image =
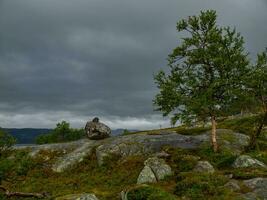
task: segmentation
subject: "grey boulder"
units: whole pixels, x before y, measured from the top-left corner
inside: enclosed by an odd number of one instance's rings
[[[153,158],[148,158],[144,163],[145,166],[139,175],[138,179],[137,180],[137,184],[150,183],[154,183],[160,180],[162,180],[167,176],[168,176],[172,175],[172,171],[170,166],[166,164],[166,162],[162,159],[155,157],[151,157]]]
[[[151,169],[151,168],[147,166],[146,165],[140,173],[137,180],[137,184],[149,183],[153,183],[157,182],[156,176],[155,175]]]
[[[247,155],[243,155],[239,156],[234,162],[233,165],[234,168],[245,168],[249,167],[258,168],[267,168],[267,166],[262,162]]]
[[[207,161],[198,161],[198,162],[194,169],[192,170],[196,172],[207,173],[214,173],[215,171],[214,167]]]
[[[236,192],[240,190],[241,189],[239,185],[237,180],[231,180],[225,184],[224,187],[234,192]]]
[[[94,118],[93,120],[86,123],[85,130],[88,138],[94,140],[98,140],[103,139],[109,137],[110,137],[111,131],[111,129],[106,125],[100,122],[98,118]]]
[[[167,176],[168,176],[172,175],[172,171],[170,166],[167,164],[166,163],[164,159],[162,159],[155,157],[151,157],[153,158],[149,158],[144,162],[145,166],[146,166],[150,167],[153,172],[158,180],[162,180]]]

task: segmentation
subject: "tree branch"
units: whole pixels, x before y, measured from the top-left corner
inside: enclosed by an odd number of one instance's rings
[[[40,198],[44,198],[48,196],[46,193],[32,193],[16,192],[12,192],[7,189],[3,186],[0,185],[0,190],[2,190],[7,197],[31,197]]]

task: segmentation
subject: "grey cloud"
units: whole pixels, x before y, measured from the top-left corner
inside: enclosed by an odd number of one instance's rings
[[[190,0],[184,1],[170,0],[166,1],[158,0],[137,0],[133,1],[117,0],[108,1],[104,0],[22,0],[1,0],[0,6],[0,113],[6,113],[1,117],[0,126],[22,126],[13,117],[9,118],[4,116],[33,116],[37,115],[43,117],[43,121],[50,115],[58,116],[58,120],[72,117],[78,119],[96,115],[104,117],[107,121],[115,118],[124,119],[149,119],[156,114],[153,110],[152,100],[157,91],[154,84],[153,76],[158,70],[166,65],[166,57],[180,41],[175,29],[176,22],[180,19],[198,13],[203,9],[217,9],[219,24],[235,26],[245,37],[247,47],[252,56],[267,46],[266,34],[267,4],[265,0],[252,1],[248,0],[223,1],[219,0]],[[33,120],[25,120],[25,126],[42,126]],[[51,126],[50,122],[44,122],[43,126]],[[81,124],[74,120],[74,124]],[[119,123],[118,119],[112,122]],[[139,127],[144,127],[141,122]],[[50,121],[57,121],[56,118]]]

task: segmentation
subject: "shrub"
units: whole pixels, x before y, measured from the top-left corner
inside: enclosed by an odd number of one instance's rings
[[[224,197],[228,192],[225,188],[221,187],[222,186],[226,183],[227,179],[223,176],[218,174],[217,175],[211,174],[188,173],[187,173],[186,175],[181,175],[175,189],[175,194],[179,196],[185,196],[190,198],[191,199],[207,199],[207,197],[211,197],[212,195],[213,199],[215,199],[220,197]]]

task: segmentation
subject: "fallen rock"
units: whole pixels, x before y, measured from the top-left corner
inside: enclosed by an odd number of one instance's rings
[[[231,180],[225,184],[224,187],[229,189],[230,190],[234,192],[240,191],[241,188],[240,187],[237,180]]]
[[[103,139],[109,137],[110,137],[111,131],[111,129],[106,125],[102,123],[100,123],[98,118],[94,118],[93,120],[86,123],[85,130],[87,135],[89,139],[94,140],[98,140]]]
[[[245,168],[249,167],[258,168],[267,168],[267,166],[262,162],[247,155],[243,155],[239,156],[234,162],[233,165],[234,168]]]
[[[141,172],[140,173],[137,180],[137,184],[149,183],[153,183],[157,182],[157,179],[155,175],[149,166],[145,166]]]
[[[144,162],[145,166],[149,166],[155,175],[158,181],[161,180],[162,180],[167,176],[168,176],[172,175],[172,171],[170,166],[167,164],[166,164],[165,160],[155,157],[151,157],[153,158],[149,158]]]
[[[58,197],[54,200],[98,200],[98,198],[93,194],[88,194],[84,193],[86,194],[73,194],[60,197]]]
[[[214,173],[215,171],[214,167],[207,161],[198,161],[197,164],[193,170],[193,171],[197,172],[206,173]]]

